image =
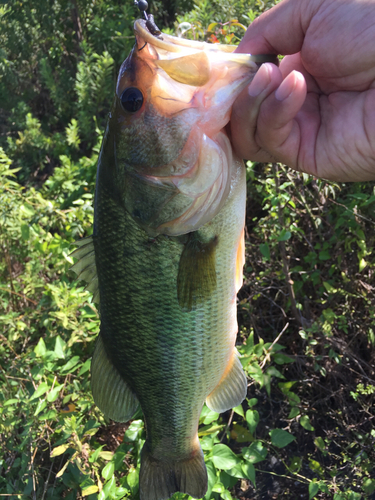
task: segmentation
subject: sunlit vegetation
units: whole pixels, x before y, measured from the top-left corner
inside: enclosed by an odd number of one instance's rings
[[[42,499],[138,499],[139,454],[145,437],[141,411],[127,424],[112,423],[94,406],[90,389],[90,361],[99,327],[99,317],[90,295],[69,271],[74,241],[92,233],[94,188],[97,157],[119,67],[133,44],[132,23],[137,14],[132,2],[101,0],[50,1],[13,0],[0,5],[0,487],[2,498]],[[204,407],[198,429],[209,475],[208,500],[290,498],[351,500],[375,498],[375,311],[374,288],[375,191],[373,183],[335,184],[296,173],[279,164],[254,164],[247,162],[248,189],[245,282],[238,299],[238,346],[249,381],[248,399],[239,407],[220,416]],[[272,3],[258,0],[162,1],[148,2],[159,26],[171,33],[184,32],[184,36],[215,42],[238,43],[247,25]]]

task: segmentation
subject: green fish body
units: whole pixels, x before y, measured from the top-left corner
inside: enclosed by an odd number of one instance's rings
[[[244,242],[243,235],[246,194],[245,168],[242,162],[235,158],[223,128],[229,120],[231,106],[235,98],[249,82],[256,70],[256,65],[246,56],[196,42],[176,40],[164,34],[162,41],[149,34],[142,21],[136,21],[136,45],[120,70],[115,99],[99,158],[95,199],[95,219],[93,236],[80,242],[75,254],[80,260],[72,268],[87,282],[99,306],[101,322],[100,333],[91,367],[93,397],[96,403],[108,417],[118,421],[130,420],[140,405],[144,415],[147,437],[141,456],[140,500],[163,500],[180,490],[200,499],[207,491],[207,474],[198,438],[198,422],[204,401],[213,410],[221,412],[240,404],[246,395],[247,383],[235,347],[237,329],[236,312],[236,294],[242,283],[242,269],[244,261]]]

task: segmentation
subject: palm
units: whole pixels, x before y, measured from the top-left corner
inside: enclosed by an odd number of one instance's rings
[[[282,62],[281,69],[282,74],[288,74],[293,68],[301,71],[305,76],[307,87],[307,94],[305,102],[295,118],[298,127],[290,137],[284,145],[285,149],[290,149],[289,154],[293,154],[292,149],[297,152],[293,166],[299,170],[308,171],[320,177],[341,180],[349,179],[354,165],[357,170],[358,181],[368,179],[373,169],[373,163],[375,156],[375,118],[373,114],[375,103],[375,89],[371,88],[374,84],[375,76],[365,69],[353,67],[352,74],[348,74],[345,62],[337,67],[336,75],[322,74],[322,67],[310,65],[308,73],[299,53],[292,56],[286,56]],[[299,144],[298,149],[294,149],[297,141],[298,134]],[[328,60],[323,69],[329,65]],[[318,76],[313,77],[314,73]]]

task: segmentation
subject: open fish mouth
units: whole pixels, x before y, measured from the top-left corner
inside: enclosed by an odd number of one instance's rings
[[[162,234],[176,236],[194,231],[214,218],[222,208],[230,191],[233,161],[230,143],[223,130],[229,121],[233,102],[239,94],[251,81],[261,63],[268,61],[277,63],[277,55],[254,55],[235,53],[235,46],[208,43],[174,37],[148,28],[150,22],[140,19],[133,24],[137,42],[132,52],[120,69],[116,93],[117,97],[115,114],[120,125],[116,140],[118,166],[125,180],[122,196],[125,207],[135,220],[150,235]]]

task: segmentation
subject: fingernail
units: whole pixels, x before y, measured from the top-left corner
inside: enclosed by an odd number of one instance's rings
[[[275,98],[280,101],[282,101],[286,99],[291,95],[294,90],[296,86],[297,78],[294,71],[288,75],[283,81],[278,88],[275,93]]]
[[[254,78],[249,86],[248,90],[248,94],[252,97],[257,97],[268,85],[270,81],[270,72],[267,64],[263,64],[257,72],[254,77]]]

